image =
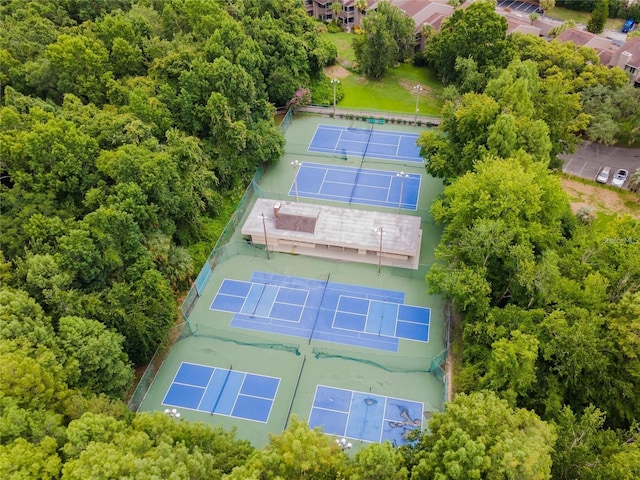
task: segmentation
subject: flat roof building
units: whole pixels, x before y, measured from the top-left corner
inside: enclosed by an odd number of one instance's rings
[[[422,234],[420,217],[374,211],[342,208],[323,205],[274,200],[266,198],[258,198],[240,231],[244,235],[250,237],[252,243],[267,246],[268,251],[274,251],[365,263],[418,269]]]

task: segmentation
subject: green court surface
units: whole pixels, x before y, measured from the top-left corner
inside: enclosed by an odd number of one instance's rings
[[[208,281],[201,286],[199,296],[188,312],[188,323],[182,338],[172,347],[139,407],[140,411],[164,410],[163,400],[183,362],[237,371],[280,378],[268,420],[263,423],[189,409],[179,409],[183,419],[237,428],[237,437],[250,440],[257,448],[267,443],[270,433],[279,434],[286,426],[290,413],[308,421],[317,386],[321,385],[419,402],[424,405],[422,425],[428,420],[430,412],[442,410],[444,385],[433,373],[433,359],[445,350],[444,334],[446,317],[444,300],[428,294],[424,276],[434,259],[434,249],[441,234],[440,228],[433,225],[428,214],[429,205],[442,190],[441,182],[428,176],[421,165],[357,158],[315,154],[305,151],[318,124],[328,124],[367,128],[367,122],[306,115],[294,118],[286,133],[286,155],[275,165],[269,166],[253,190],[257,196],[295,203],[295,198],[288,196],[294,177],[293,161],[346,165],[371,169],[403,171],[422,175],[418,208],[415,212],[401,212],[410,215],[421,215],[423,235],[419,270],[382,266],[379,275],[377,265],[332,260],[270,251],[268,260],[263,246],[251,244],[239,233],[256,195],[245,197],[238,213],[235,228],[224,246],[219,245],[209,263],[214,267]],[[248,281],[254,272],[264,272],[323,281],[330,276],[332,282],[405,292],[404,303],[431,308],[429,339],[427,343],[400,339],[397,353],[289,336],[263,331],[247,330],[229,327],[233,314],[209,308],[224,279]],[[373,128],[419,133],[426,129],[403,125],[384,125]],[[353,437],[354,447],[365,442]],[[371,210],[377,207],[350,206],[354,208]]]

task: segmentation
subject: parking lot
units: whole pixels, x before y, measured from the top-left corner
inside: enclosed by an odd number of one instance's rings
[[[497,4],[497,8],[508,8],[513,11],[517,11],[529,14],[536,12],[539,6],[527,2],[515,0],[499,0]]]
[[[565,173],[587,179],[594,180],[602,167],[607,166],[613,171],[607,184],[611,184],[611,179],[618,169],[625,169],[629,171],[629,176],[638,168],[640,168],[640,149],[635,149],[615,147],[607,147],[602,145],[590,143],[584,143],[575,153],[568,155],[559,155],[560,158],[564,160],[563,170]],[[623,184],[623,188],[628,188],[628,180]]]

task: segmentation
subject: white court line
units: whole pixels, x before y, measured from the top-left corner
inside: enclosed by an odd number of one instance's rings
[[[171,383],[173,384],[171,385],[178,385],[187,386],[192,388],[203,389],[203,390],[207,388],[199,385],[192,384],[175,381]]]
[[[389,398],[388,395],[385,399],[385,405],[383,413],[383,418],[380,430],[379,438],[378,442],[382,444],[382,438],[384,431],[384,424],[386,420],[386,415],[387,409],[389,402]]]
[[[338,136],[338,139],[334,146],[334,150],[337,151],[338,147],[338,145],[341,141],[342,136],[343,132],[343,130],[341,130]]]
[[[393,180],[393,179],[397,177],[389,175],[389,182],[387,188],[387,195],[385,200],[387,203],[391,203],[390,200],[390,195],[392,190]]]
[[[207,385],[204,389],[204,391],[200,401],[198,405],[197,409],[200,410],[200,406],[206,395],[206,392],[210,385],[215,373],[216,368],[214,368],[210,375],[209,382],[208,380]]]
[[[238,396],[243,396],[249,398],[254,398],[268,400],[274,400],[275,396],[274,394],[274,397],[268,397],[257,395],[248,394],[244,393],[241,393],[242,387],[239,391]]]
[[[346,437],[346,433],[348,429],[352,408],[353,403],[353,399],[355,391],[351,390],[351,394],[349,402],[349,409],[347,413],[347,420],[345,426],[344,434]]]
[[[240,391],[242,390],[242,386],[243,386],[246,379],[246,372],[244,372],[244,375],[241,383],[239,389],[238,389],[232,406],[230,410],[231,413],[229,415],[235,418],[242,418],[240,417],[235,417],[232,415],[240,395]],[[224,391],[224,389],[220,390],[220,395],[218,399],[219,400],[222,395]],[[231,372],[229,372],[229,375],[231,375]]]
[[[365,322],[364,327],[362,333],[366,333],[367,331],[367,324],[370,314],[369,316],[371,309],[371,300],[367,299],[364,299],[368,302],[367,311],[365,315]]]
[[[218,295],[224,295],[229,297],[242,298],[247,298],[248,294],[243,296],[241,295],[225,293],[221,292],[221,289],[225,282],[225,281],[229,280],[230,282],[234,282],[252,285],[255,282],[248,282],[239,280],[227,279],[225,278],[218,288],[209,307],[209,310],[225,311],[230,312],[234,312],[231,310],[224,310],[214,309],[212,306],[215,300]]]

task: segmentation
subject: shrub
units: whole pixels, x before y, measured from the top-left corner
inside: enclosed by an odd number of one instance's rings
[[[591,224],[595,217],[596,216],[594,208],[589,206],[584,206],[579,208],[579,210],[575,213],[579,221],[584,224]]]

